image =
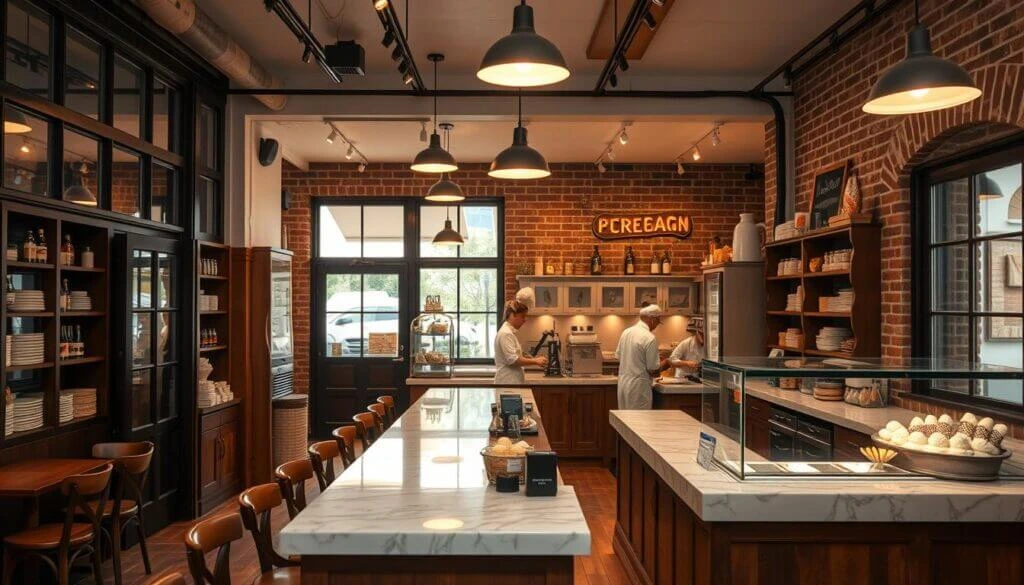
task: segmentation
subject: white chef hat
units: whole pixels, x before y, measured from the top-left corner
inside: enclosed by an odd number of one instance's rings
[[[529,309],[533,309],[536,305],[536,298],[534,290],[530,287],[524,287],[517,292],[514,299],[526,305]]]
[[[639,313],[640,317],[659,317],[663,315],[663,312],[660,306],[656,304],[649,304],[641,309]]]

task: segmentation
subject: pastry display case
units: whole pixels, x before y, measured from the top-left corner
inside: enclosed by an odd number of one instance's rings
[[[410,328],[411,353],[410,358],[410,377],[427,377],[450,378],[453,372],[454,321],[451,316],[440,312],[423,312],[413,319]]]
[[[922,358],[905,360],[898,366],[875,359],[822,358],[806,356],[706,359],[702,363],[701,427],[705,449],[713,449],[712,463],[741,480],[778,477],[930,477],[959,480],[1024,479],[1024,452],[1015,457],[1016,440],[1004,440],[1008,432],[1006,422],[970,412],[920,415],[898,408],[881,408],[892,391],[909,391],[917,385],[982,384],[1022,385],[1024,376],[1019,368]]]

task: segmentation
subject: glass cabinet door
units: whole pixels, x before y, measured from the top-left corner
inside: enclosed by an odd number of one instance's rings
[[[680,283],[682,284],[665,285],[662,295],[664,304],[663,309],[668,312],[683,314],[691,314],[696,310],[697,304],[696,300],[697,288],[693,283]]]
[[[565,308],[567,313],[574,314],[586,314],[594,312],[596,305],[595,287],[590,283],[584,284],[568,285],[566,288]]]
[[[536,307],[540,312],[555,313],[560,309],[561,305],[559,296],[560,288],[558,285],[535,285],[534,287],[536,298]]]
[[[627,299],[629,288],[626,284],[603,284],[598,286],[599,291],[598,299],[599,303],[598,312],[604,314],[617,314],[621,315],[626,313]]]
[[[656,284],[637,284],[632,286],[631,303],[631,313],[637,313],[643,308],[652,304],[659,304],[659,286]]]
[[[706,351],[708,359],[716,360],[720,358],[721,350],[721,319],[720,315],[721,309],[721,273],[710,273],[705,275],[705,315]]]

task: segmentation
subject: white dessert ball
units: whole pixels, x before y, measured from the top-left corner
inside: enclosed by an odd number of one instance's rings
[[[950,446],[949,439],[945,435],[940,432],[933,432],[928,438],[928,444],[934,447],[946,448]]]
[[[896,420],[892,420],[887,423],[885,428],[890,431],[896,431],[897,429],[904,428],[902,424]]]
[[[908,427],[910,429],[916,429],[924,425],[926,423],[919,417],[915,416],[911,421]]]
[[[905,444],[909,439],[909,432],[906,428],[902,428],[892,432],[892,436],[891,441],[896,444],[899,445]]]
[[[883,428],[878,431],[878,436],[882,439],[886,441],[891,441],[893,436],[893,431],[887,428]]]
[[[924,422],[926,424],[935,424],[939,421],[938,420],[936,416],[930,414],[925,417]]]
[[[977,422],[978,426],[983,427],[991,431],[994,426],[994,421],[991,417],[986,417]]]
[[[919,431],[911,432],[908,439],[908,443],[919,445],[923,445],[928,443],[928,439],[923,433]]]
[[[958,433],[949,439],[949,446],[954,449],[967,450],[971,450],[971,442],[970,438],[963,434]]]
[[[996,446],[991,443],[987,443],[981,450],[989,455],[996,456],[1000,455],[1002,452],[1000,448]]]
[[[978,419],[973,413],[967,412],[962,416],[960,420],[964,422],[968,422],[975,425],[978,423]]]
[[[954,422],[952,417],[948,414],[945,413],[938,417],[938,422],[946,422],[950,423]]]
[[[987,440],[983,438],[977,437],[971,440],[971,446],[972,450],[977,451],[984,451],[985,447],[989,444]]]

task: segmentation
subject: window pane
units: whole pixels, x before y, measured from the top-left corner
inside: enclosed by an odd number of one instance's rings
[[[159,312],[157,315],[159,328],[157,341],[158,357],[161,364],[177,361],[176,347],[177,345],[177,333],[175,329],[174,317],[176,313],[168,312]]]
[[[208,106],[204,105],[200,109],[199,117],[198,146],[197,144],[199,160],[205,168],[217,170],[217,150],[218,146],[217,133],[218,124],[217,119],[217,112]]]
[[[152,253],[147,251],[135,250],[132,262],[132,308],[148,308],[152,307],[151,278]]]
[[[158,278],[157,280],[159,288],[157,298],[157,307],[162,309],[167,308],[171,308],[175,306],[174,289],[175,284],[173,271],[174,267],[174,256],[163,253],[158,254]]]
[[[340,313],[328,312],[325,317],[325,328],[328,357],[357,357],[361,355],[362,341],[362,316],[358,313]]]
[[[177,397],[178,393],[177,382],[177,366],[165,366],[157,368],[157,379],[158,415],[160,419],[165,419],[177,416]]]
[[[460,269],[460,285],[459,312],[465,312],[469,311],[476,312],[488,312],[497,311],[497,269]]]
[[[334,312],[362,311],[361,296],[361,276],[357,274],[328,274],[326,278],[326,310]]]
[[[118,148],[113,148],[113,162],[111,172],[111,209],[115,212],[140,218],[141,168],[141,158],[134,153]]]
[[[363,211],[364,216],[363,225],[363,257],[404,257],[404,208],[400,206],[364,206]]]
[[[968,317],[964,316],[932,316],[931,321],[931,344],[932,358],[954,360],[963,362],[970,361],[975,361],[970,354],[970,342],[972,333]],[[933,380],[935,387],[948,391],[967,394],[969,390],[969,380]]]
[[[399,308],[398,274],[364,274],[363,279],[363,312],[370,312],[394,311]]]
[[[434,246],[432,242],[435,235],[443,229],[447,217],[451,217],[454,230],[458,228],[458,207],[422,206],[420,210],[420,235],[419,250],[422,258],[454,257],[458,255],[458,246]]]
[[[969,306],[969,286],[970,278],[968,260],[969,248],[967,244],[937,247],[931,250],[932,309],[943,311],[967,311]]]
[[[319,221],[319,257],[361,257],[361,206],[321,206]]]
[[[399,328],[399,318],[398,313],[380,313],[376,314],[363,314],[363,346],[366,357],[397,357],[397,339]]]
[[[990,317],[983,319],[984,335],[980,348],[980,361],[984,363],[1021,368],[1024,351],[1022,340],[1024,333],[1024,321],[1020,318]],[[993,399],[1011,403],[1020,406],[1022,402],[1022,383],[1018,381],[985,381],[979,383],[978,394]]]
[[[493,340],[498,328],[496,312],[490,314],[460,314],[457,323],[458,345],[458,356],[463,359],[470,358],[492,358],[494,354],[493,347]]]
[[[50,44],[50,18],[47,13],[22,0],[9,0],[7,4],[6,43],[6,81],[44,97],[49,97],[49,76],[51,65],[49,50]]]
[[[420,269],[420,299],[421,307],[426,296],[440,296],[441,302],[445,310],[450,313],[458,311],[457,302],[457,269],[445,269]]]
[[[133,428],[138,428],[151,423],[151,384],[152,370],[147,369],[132,372],[132,398],[131,419]]]
[[[1022,252],[1021,237],[979,242],[976,249],[980,261],[982,278],[978,286],[979,310],[989,312],[1005,312],[1022,313],[1022,279]]]
[[[49,123],[43,119],[29,114],[23,110],[7,105],[5,111],[4,160],[5,164],[4,179],[4,187],[43,196],[48,196],[48,139]]]
[[[153,144],[163,149],[170,150],[173,143],[172,120],[176,95],[175,89],[158,78],[154,78],[152,90],[153,98]]]
[[[966,239],[969,234],[969,226],[971,222],[969,216],[969,181],[965,178],[931,186],[932,242],[940,242]]]
[[[975,175],[975,190],[979,215],[977,229],[978,235],[986,235],[1013,232],[1018,232],[1022,229],[1019,222],[1010,222],[1010,206],[1013,194],[1020,190],[1022,166],[1018,164]]]
[[[114,72],[114,127],[133,135],[139,137],[140,133],[141,93],[143,85],[143,74],[142,70],[118,55],[115,59]]]
[[[132,318],[132,345],[133,365],[138,366],[144,366],[152,363],[151,340],[152,323],[150,314],[146,313],[133,313]]]
[[[498,247],[497,208],[492,206],[482,207],[462,206],[462,217],[461,230],[467,240],[460,248],[460,254],[464,257],[498,257]]]
[[[100,71],[102,56],[102,45],[74,29],[68,27],[66,41],[65,88],[65,106],[94,119],[99,119]]]
[[[99,142],[92,138],[67,129],[64,131],[63,176],[62,200],[94,208],[98,203],[97,161],[99,160]]]
[[[197,230],[202,233],[211,234],[215,234],[219,232],[218,227],[220,223],[219,215],[220,201],[218,183],[206,177],[200,177],[200,184],[196,199]]]
[[[174,169],[154,162],[152,166],[151,181],[151,198],[150,219],[164,223],[174,223],[173,213],[176,201],[176,174]]]

